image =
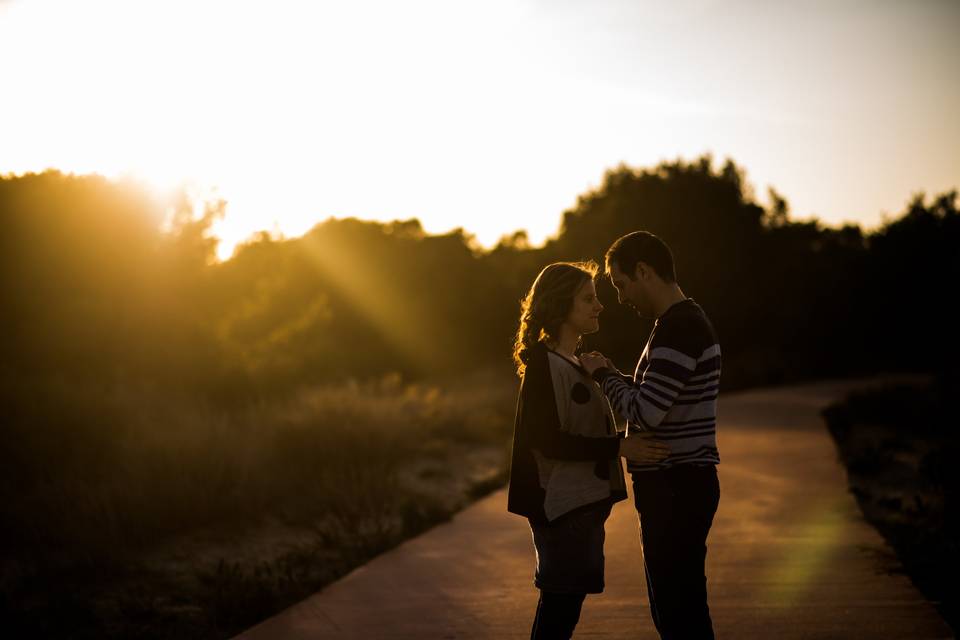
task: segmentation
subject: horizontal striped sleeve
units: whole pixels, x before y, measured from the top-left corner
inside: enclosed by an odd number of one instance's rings
[[[621,377],[602,369],[595,372],[613,408],[637,428],[644,431],[655,430],[663,421],[689,383],[707,346],[701,326],[696,322],[681,317],[656,325],[648,343],[645,355],[647,362],[640,378],[629,384]]]

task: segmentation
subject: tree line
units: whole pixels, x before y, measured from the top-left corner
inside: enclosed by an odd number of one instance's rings
[[[186,198],[174,204],[172,215],[141,189],[95,176],[73,176],[54,171],[0,178],[0,295],[5,313],[0,318],[0,364],[10,410],[29,412],[28,400],[54,384],[152,385],[192,393],[224,405],[281,394],[298,386],[398,372],[411,378],[448,376],[484,367],[508,366],[521,298],[541,267],[555,260],[601,259],[610,242],[624,233],[643,228],[662,237],[674,250],[680,284],[713,318],[724,350],[724,379],[730,387],[887,370],[949,371],[959,352],[948,306],[960,272],[959,229],[955,190],[929,199],[917,193],[901,215],[869,234],[854,224],[838,228],[791,219],[788,202],[772,189],[767,206],[757,203],[741,169],[729,159],[718,167],[708,154],[692,161],[665,162],[651,168],[616,167],[562,215],[559,232],[542,247],[531,247],[523,231],[504,237],[492,250],[483,250],[462,228],[440,236],[426,233],[416,219],[386,223],[344,219],[325,219],[300,238],[276,239],[263,232],[238,247],[229,261],[218,262],[209,227],[226,210],[223,202],[210,203],[196,216]],[[631,369],[651,327],[618,304],[610,283],[600,280],[601,331],[585,341]]]

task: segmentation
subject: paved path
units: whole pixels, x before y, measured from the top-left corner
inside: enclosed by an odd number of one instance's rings
[[[846,477],[818,410],[865,382],[842,381],[744,392],[721,397],[719,430],[721,501],[708,542],[708,591],[717,638],[850,638],[952,638],[953,633],[903,574],[889,573],[897,561],[881,537],[864,520],[846,486]],[[527,638],[538,593],[531,584],[534,558],[530,533],[524,520],[505,512],[505,491],[498,491],[463,511],[453,519],[379,557],[311,597],[238,636],[243,640],[297,640],[309,638],[404,639]],[[637,530],[637,517],[631,502],[619,502],[607,524],[606,593],[588,596],[575,638],[657,638],[648,613]]]

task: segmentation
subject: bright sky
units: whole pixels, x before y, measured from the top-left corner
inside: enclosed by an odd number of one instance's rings
[[[338,2],[156,0],[0,0],[0,173],[56,168],[114,176],[132,172],[163,188],[187,178],[229,200],[227,215],[215,228],[225,257],[236,242],[259,228],[297,235],[328,216],[388,219],[418,217],[432,233],[462,226],[489,245],[503,234],[525,227],[536,244],[557,230],[561,212],[619,162],[641,167],[711,151],[718,163],[728,156],[744,168],[762,203],[769,185],[788,198],[794,218],[818,217],[831,225],[853,220],[869,228],[900,212],[913,192],[937,193],[960,185],[960,3],[953,0],[811,0],[800,2],[685,0],[482,0],[345,0]]]

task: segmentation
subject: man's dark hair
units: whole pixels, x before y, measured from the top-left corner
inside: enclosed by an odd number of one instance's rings
[[[644,262],[651,266],[661,279],[668,283],[676,283],[676,272],[672,254],[668,246],[658,237],[648,232],[642,231],[636,231],[623,236],[616,240],[609,248],[605,257],[605,271],[609,276],[611,264],[616,264],[619,269],[631,279],[635,279],[635,270],[638,262]]]

